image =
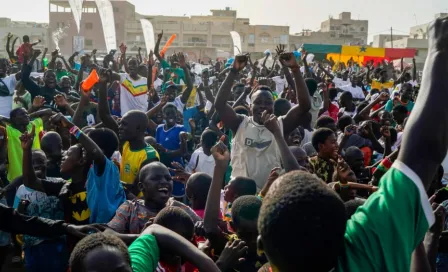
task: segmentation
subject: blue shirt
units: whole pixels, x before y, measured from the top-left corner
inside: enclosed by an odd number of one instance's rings
[[[110,159],[106,158],[106,163],[102,176],[97,175],[98,170],[95,164],[90,168],[86,185],[87,195],[87,203],[91,213],[90,218],[90,223],[108,223],[114,216],[117,209],[126,199],[125,192],[120,181],[120,176],[118,168]]]
[[[156,130],[156,141],[160,144],[165,148],[169,150],[178,150],[180,147],[180,139],[179,134],[182,132],[187,132],[184,126],[176,124],[176,125],[166,131],[164,130],[164,124],[160,124]],[[172,195],[175,197],[182,197],[185,193],[185,187],[183,183],[178,182],[174,181],[173,186],[173,190]],[[175,161],[183,165],[184,165],[182,157],[167,158],[163,153],[160,153],[160,161],[166,165],[166,166],[171,167],[171,162]],[[170,173],[173,175],[175,173]]]
[[[194,118],[199,111],[196,106],[184,110],[183,113],[183,123],[185,128],[187,132],[191,133],[191,128],[189,123],[189,119],[191,118],[195,119]]]

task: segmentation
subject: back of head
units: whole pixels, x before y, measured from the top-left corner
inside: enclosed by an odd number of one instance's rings
[[[291,109],[291,105],[289,101],[283,98],[278,98],[280,99],[275,100],[274,105],[274,115],[278,117],[286,115],[289,110]]]
[[[306,78],[305,81],[306,85],[308,89],[310,97],[311,96],[313,96],[317,89],[317,84],[316,80],[315,80],[311,78]]]
[[[190,240],[192,239],[194,232],[194,224],[192,218],[181,208],[173,206],[169,206],[162,209],[157,215],[154,219],[154,224],[158,224],[171,230],[177,233],[185,238],[185,239]]]
[[[259,216],[260,210],[262,203],[260,199],[253,195],[246,195],[237,198],[232,204],[231,214],[233,223],[236,228],[241,224],[242,220],[251,221],[257,220]]]
[[[256,183],[253,179],[245,177],[237,176],[239,177],[235,177],[232,181],[232,185],[235,190],[236,195],[238,196],[242,196],[249,195],[253,196],[255,195],[257,190]]]
[[[328,128],[330,124],[331,125],[335,124],[335,123],[334,119],[329,116],[320,116],[316,121],[315,127],[316,129],[323,128]]]
[[[321,128],[314,131],[312,137],[312,144],[316,151],[319,152],[319,144],[325,144],[325,142],[329,136],[334,135],[334,133],[331,129],[325,128]]]
[[[30,42],[30,39],[28,35],[24,35],[22,38],[23,42],[26,43]]]
[[[340,131],[344,131],[346,126],[353,124],[353,119],[349,115],[345,115],[339,118],[337,123],[337,127]]]
[[[52,147],[58,144],[62,144],[62,139],[60,135],[56,132],[51,131],[46,133],[45,133],[41,140],[41,148],[46,154],[50,154],[55,149]]]
[[[334,100],[337,96],[339,91],[338,90],[337,88],[329,88],[329,97],[330,101],[334,101]]]
[[[127,264],[131,265],[130,256],[128,252],[127,247],[121,239],[114,235],[101,233],[96,233],[86,237],[76,244],[75,248],[70,256],[69,264],[71,272],[81,272],[85,271],[84,262],[88,254],[93,251],[100,248],[113,248],[122,253],[123,257]]]
[[[189,178],[186,185],[186,192],[189,198],[193,198],[194,201],[202,206],[201,209],[205,209],[205,207],[209,190],[211,185],[212,179],[212,177],[205,173],[193,173]]]
[[[326,272],[331,270],[336,265],[338,256],[343,249],[346,220],[345,209],[343,202],[335,192],[314,175],[301,171],[293,171],[282,176],[274,182],[263,201],[258,222],[258,227],[260,238],[259,248],[263,249],[272,266],[278,268],[279,271],[319,271]]]
[[[107,158],[111,158],[114,153],[118,148],[119,142],[118,138],[114,131],[110,129],[106,128],[97,128],[89,132],[88,136],[97,144],[99,148],[103,150],[104,154]]]
[[[216,143],[217,139],[217,134],[213,131],[209,129],[205,129],[201,136],[201,141],[202,145],[207,147],[209,148],[213,147]]]

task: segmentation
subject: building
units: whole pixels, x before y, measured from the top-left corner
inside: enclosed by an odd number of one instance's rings
[[[365,45],[367,41],[368,25],[368,20],[355,20],[351,19],[351,12],[344,12],[339,15],[339,19],[333,19],[331,16],[328,20],[321,22],[321,28],[317,31],[303,30],[303,32],[290,35],[290,48],[299,48],[303,43],[322,44],[345,45]]]
[[[148,19],[154,27],[155,40],[157,40],[157,34],[164,30],[161,46],[163,46],[172,34],[176,34],[177,38],[171,46],[167,53],[177,52],[181,51],[187,53],[190,59],[196,61],[200,59],[206,61],[221,56],[233,55],[233,42],[229,31],[236,31],[240,34],[242,43],[241,51],[262,54],[267,48],[273,51],[278,44],[285,44],[288,50],[289,38],[289,26],[281,26],[250,25],[249,18],[237,18],[237,12],[228,8],[221,10],[211,10],[211,15],[205,16],[164,16],[144,15],[136,13],[134,5],[125,0],[112,0],[115,22],[117,45],[124,43],[128,46],[128,55],[135,55],[139,47],[146,51],[140,19]],[[78,47],[82,47],[87,53],[96,48],[101,53],[106,53],[101,20],[94,1],[84,0],[83,11],[79,34],[78,32],[67,0],[49,0],[50,21],[48,33],[52,36],[62,36],[58,41],[58,45],[63,55],[69,55]],[[56,43],[52,40],[50,48],[56,47]]]
[[[389,34],[378,34],[380,35],[375,35],[373,38],[372,47],[379,47],[377,48],[385,47],[385,43],[387,42],[399,40],[403,38],[410,36],[408,35],[397,35],[393,34],[391,40],[391,35]]]
[[[6,50],[6,45],[8,33],[15,35],[11,40],[11,46],[14,39],[18,37],[17,41],[15,45],[14,52],[17,50],[22,43],[22,38],[25,34],[29,36],[31,42],[35,42],[41,39],[41,43],[33,48],[42,50],[48,46],[48,36],[47,32],[48,24],[32,22],[13,21],[8,18],[0,18],[0,37],[2,46],[0,46],[0,57],[8,57]]]
[[[341,39],[352,40],[358,40],[362,41],[363,46],[367,43],[368,31],[368,20],[356,20],[351,18],[351,12],[343,12],[339,14],[338,20],[331,17],[327,20],[321,23],[320,32],[330,33],[330,36],[336,38]]]
[[[415,58],[416,60],[417,69],[422,71],[428,52],[428,27],[430,23],[429,21],[428,23],[417,25],[410,28],[410,34],[398,40],[394,40],[392,45],[391,41],[385,42],[384,47],[402,48],[410,48],[417,49]],[[444,17],[448,15],[448,13],[437,13],[434,18],[436,19],[440,17]],[[405,61],[410,62],[410,59]]]

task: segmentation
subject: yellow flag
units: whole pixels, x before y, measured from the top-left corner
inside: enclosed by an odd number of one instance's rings
[[[362,46],[342,46],[341,55],[358,56],[363,56],[380,57],[384,57],[385,55],[385,48],[377,48]]]

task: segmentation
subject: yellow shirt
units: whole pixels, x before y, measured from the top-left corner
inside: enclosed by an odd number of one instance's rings
[[[378,89],[380,91],[385,88],[390,89],[394,87],[394,82],[393,80],[387,81],[383,83],[382,83],[379,81],[374,79],[372,80],[371,89]]]
[[[125,142],[122,152],[122,157],[120,165],[120,180],[126,183],[130,184],[134,183],[135,178],[136,178],[142,164],[146,161],[155,159],[160,160],[160,157],[157,151],[149,144],[143,149],[134,151],[130,149],[130,145],[129,142]]]
[[[6,126],[7,141],[8,163],[8,173],[7,177],[10,182],[16,178],[22,175],[23,155],[23,150],[21,146],[20,136],[23,134],[21,132],[10,125]],[[43,130],[43,122],[41,118],[37,118],[29,123],[27,127],[27,131],[31,132],[33,123],[35,126],[35,136],[33,142],[32,149],[40,149],[40,134]]]

